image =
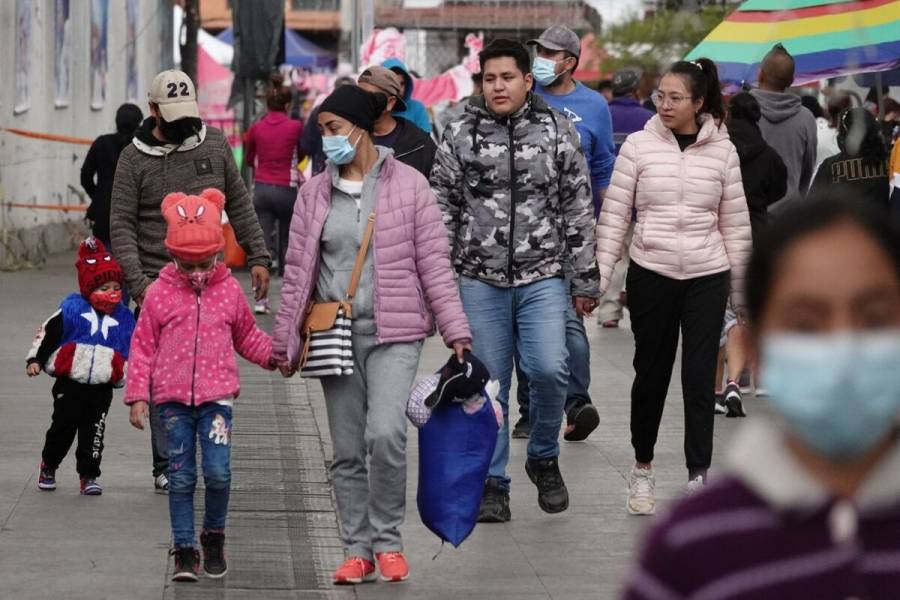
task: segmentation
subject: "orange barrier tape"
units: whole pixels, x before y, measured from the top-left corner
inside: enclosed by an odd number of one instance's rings
[[[50,141],[86,145],[91,145],[93,140],[82,138],[30,131],[21,129],[5,127],[0,126],[0,131],[6,131],[13,134],[25,137]]]
[[[70,211],[85,212],[89,206],[85,205],[59,205],[37,204],[9,203],[3,203],[2,206],[7,206],[13,208],[22,208],[48,210],[54,210],[66,212]]]

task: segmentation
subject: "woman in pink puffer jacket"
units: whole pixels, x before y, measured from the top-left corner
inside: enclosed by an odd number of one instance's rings
[[[627,276],[628,303],[635,340],[635,379],[632,387],[631,430],[636,463],[630,474],[627,507],[629,514],[651,514],[655,511],[654,478],[651,463],[672,371],[680,330],[683,341],[682,377],[685,417],[685,454],[689,476],[688,491],[693,491],[706,484],[706,472],[711,463],[714,415],[714,382],[720,332],[730,288],[732,304],[741,315],[743,276],[751,249],[751,227],[742,184],[739,158],[722,122],[725,114],[715,65],[707,58],[693,62],[677,61],[663,77],[653,99],[660,111],[642,130],[629,136],[620,151],[599,219],[597,240],[602,292],[607,288],[635,207],[637,216],[631,251],[632,263]]]
[[[281,302],[274,330],[273,354],[283,374],[289,377],[297,366],[302,342],[300,330],[309,302],[331,302],[345,299],[350,276],[370,214],[375,216],[374,234],[352,305],[352,374],[321,377],[334,453],[331,469],[346,556],[345,562],[333,573],[334,584],[350,584],[373,580],[376,575],[375,561],[383,581],[403,581],[409,573],[399,529],[405,513],[406,483],[406,405],[417,370],[423,339],[433,332],[432,311],[445,341],[461,359],[464,349],[470,348],[471,336],[450,263],[448,235],[439,208],[427,181],[418,171],[394,159],[391,150],[373,145],[372,136],[374,122],[387,106],[384,94],[370,94],[355,86],[341,86],[321,104],[317,123],[323,134],[323,148],[329,159],[327,170],[308,181],[299,191],[291,224]]]

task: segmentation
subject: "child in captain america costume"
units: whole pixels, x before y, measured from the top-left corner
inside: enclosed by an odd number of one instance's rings
[[[76,468],[80,478],[80,493],[84,495],[101,495],[102,489],[98,482],[107,414],[111,405],[113,387],[123,387],[131,337],[135,326],[133,314],[122,302],[122,270],[100,241],[92,236],[81,243],[76,264],[80,292],[68,295],[61,303],[59,308],[39,329],[27,358],[26,372],[31,377],[38,375],[41,370],[56,378],[52,391],[54,402],[51,425],[47,432],[37,486],[43,490],[55,490],[56,484],[55,473],[77,435]]]

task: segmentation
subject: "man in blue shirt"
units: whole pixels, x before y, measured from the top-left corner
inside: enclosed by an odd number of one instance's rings
[[[527,44],[535,46],[535,56],[532,69],[536,82],[534,92],[540,96],[554,109],[568,118],[575,125],[590,172],[595,218],[599,212],[603,194],[609,184],[615,159],[611,119],[607,103],[603,96],[574,80],[573,74],[578,64],[581,46],[579,36],[568,28],[556,25],[547,29],[536,39],[530,40]],[[566,420],[564,439],[574,441],[584,440],[599,425],[599,414],[592,404],[588,390],[590,382],[590,350],[582,318],[573,311],[569,311],[566,328],[570,375],[565,406]],[[530,431],[528,398],[530,389],[527,378],[521,369],[517,369],[518,395],[521,416],[513,431],[513,438],[527,438]]]
[[[580,137],[583,151],[590,170],[595,216],[599,213],[602,196],[609,184],[615,160],[615,147],[613,141],[612,123],[607,101],[601,94],[590,89],[574,79],[573,74],[577,67],[580,55],[580,38],[570,29],[557,25],[547,29],[536,39],[529,40],[528,44],[535,47],[533,70],[536,82],[534,91],[552,107],[572,121]]]

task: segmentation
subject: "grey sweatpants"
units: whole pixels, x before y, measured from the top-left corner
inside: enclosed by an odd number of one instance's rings
[[[399,529],[405,517],[406,483],[406,405],[417,370],[423,342],[376,345],[375,336],[354,333],[352,337],[354,371],[352,375],[321,378],[326,403],[333,450],[331,476],[335,491],[343,541],[347,556],[356,556],[372,561],[374,553],[402,551],[403,547]]]

